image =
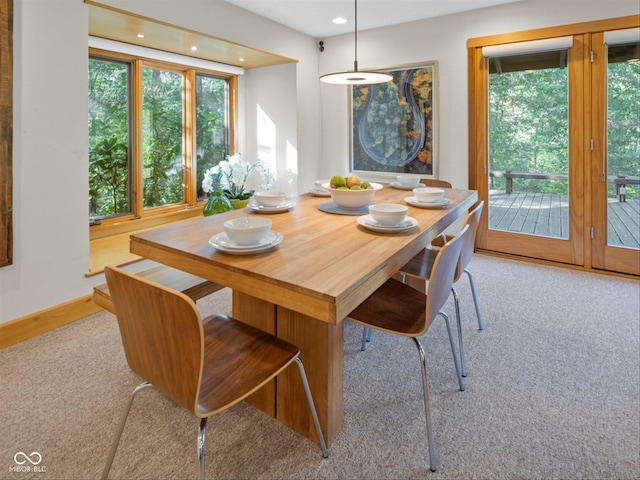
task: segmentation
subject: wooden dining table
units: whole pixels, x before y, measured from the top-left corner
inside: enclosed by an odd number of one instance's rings
[[[467,212],[477,201],[477,191],[445,188],[445,196],[452,203],[444,208],[420,208],[409,205],[409,216],[417,221],[417,226],[400,232],[384,233],[373,231],[359,224],[356,215],[327,213],[318,207],[330,205],[331,198],[303,194],[292,198],[294,205],[287,211],[275,213],[260,213],[248,207],[217,215],[192,219],[132,235],[130,239],[130,251],[137,255],[190,273],[231,288],[233,292],[233,316],[299,346],[324,434],[328,444],[334,441],[343,427],[343,319],[439,234]],[[295,369],[288,369],[253,395],[248,401],[301,434],[317,441],[302,384]],[[208,243],[212,237],[223,232],[223,224],[227,219],[262,214],[272,220],[272,230],[284,236],[280,243],[267,251],[246,255],[235,255],[220,251]],[[374,194],[374,203],[405,203],[413,192],[385,186]]]

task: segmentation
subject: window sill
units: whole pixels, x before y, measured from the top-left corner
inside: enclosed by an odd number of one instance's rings
[[[131,234],[136,233],[171,224],[202,215],[202,207],[197,207],[167,214],[132,220],[126,220],[116,223],[90,226],[90,260],[89,271],[84,276],[88,277],[103,273],[105,265],[121,266],[138,261],[142,258],[129,252],[129,238]]]

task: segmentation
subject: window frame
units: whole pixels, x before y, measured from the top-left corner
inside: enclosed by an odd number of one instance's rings
[[[130,107],[129,133],[130,157],[132,168],[132,213],[101,219],[99,223],[90,226],[90,239],[92,240],[168,223],[187,218],[200,215],[206,200],[197,201],[197,174],[195,152],[196,145],[195,130],[196,111],[195,90],[196,73],[227,80],[228,84],[228,132],[229,155],[237,151],[236,127],[238,104],[238,75],[167,62],[96,48],[89,48],[88,57],[106,60],[123,61],[131,64]],[[177,72],[184,76],[183,89],[183,135],[184,201],[180,203],[144,208],[143,200],[142,116],[143,100],[142,75],[143,68],[153,68]]]

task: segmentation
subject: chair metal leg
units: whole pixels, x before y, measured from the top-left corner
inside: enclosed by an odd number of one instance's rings
[[[311,413],[315,428],[322,452],[324,458],[328,458],[329,454],[320,425],[316,410],[309,386],[305,370],[302,362],[300,358],[296,357],[295,361],[298,366],[300,375],[304,388]]]
[[[366,327],[363,327],[362,341],[361,346],[361,351],[365,351],[366,349],[366,342],[370,342],[371,340],[372,329],[371,328],[364,326]]]
[[[207,418],[201,418],[198,435],[197,447],[197,451],[200,473],[201,479],[205,480],[205,448],[206,432]]]
[[[452,293],[454,300],[457,324],[458,340],[460,360],[461,374],[465,378],[467,375],[464,357],[463,340],[462,333],[461,320],[459,300],[458,294],[454,288],[452,288]]]
[[[132,403],[137,393],[143,389],[152,385],[146,381],[136,387],[130,395],[120,420],[120,422],[113,441],[102,475],[103,480],[107,479],[111,466],[125,426]]]
[[[479,328],[479,330],[483,330],[483,325],[480,314],[478,302],[474,285],[472,274],[466,269],[464,271],[468,277],[471,289],[476,314]]]
[[[428,385],[426,367],[426,360],[424,350],[420,342],[416,337],[412,337],[417,347],[420,356],[422,373],[423,393],[423,397],[425,412],[425,416],[427,439],[427,443],[429,456],[430,470],[436,472],[435,447],[431,427],[430,410],[428,392]]]
[[[448,317],[444,312],[440,311],[438,315],[442,316],[445,321],[450,343],[453,358],[457,376],[458,377],[459,387],[461,391],[464,391],[465,389],[460,370],[455,349],[453,338],[451,332],[450,323]]]

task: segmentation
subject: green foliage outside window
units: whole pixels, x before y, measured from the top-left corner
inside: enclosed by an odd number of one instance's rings
[[[568,77],[566,68],[548,68],[536,70],[518,71],[489,75],[489,148],[490,170],[555,174],[568,174]],[[640,62],[612,60],[607,70],[607,101],[608,175],[640,176]],[[569,182],[558,180],[514,179],[514,189],[520,192],[535,192],[561,194],[568,194]],[[640,197],[640,186],[627,184],[627,197]],[[493,189],[505,191],[505,178],[494,178]],[[617,195],[615,184],[608,184],[608,195],[611,199]],[[609,49],[615,53],[616,46]]]
[[[568,81],[566,69],[551,68],[529,71],[520,71],[498,74],[491,74],[489,80],[489,113],[490,137],[489,153],[491,170],[504,171],[568,174]],[[568,182],[551,180],[517,179],[517,191],[568,194]],[[505,178],[496,178],[494,188],[504,190]]]
[[[132,80],[130,62],[92,56],[89,61],[89,201],[90,217],[96,219],[142,213],[134,211],[133,199],[135,192],[134,178],[135,162],[138,161],[143,180],[143,205],[145,209],[165,205],[185,203],[185,183],[192,180],[184,176],[185,162],[183,146],[187,140],[184,136],[184,92],[185,74],[157,68],[142,68],[143,97],[142,102],[142,159],[134,160],[130,134],[133,129],[132,101]],[[195,76],[194,98],[196,115],[195,126],[195,153],[196,185],[189,186],[196,189],[198,201],[206,197],[201,186],[204,172],[226,158],[229,146],[228,129],[228,79],[197,72]]]
[[[182,146],[183,128],[183,108],[182,103],[183,77],[181,73],[149,68],[143,68],[143,158],[144,208],[184,202],[183,191],[184,175]]]
[[[607,86],[608,90],[608,124],[607,128],[608,144],[608,175],[640,176],[640,61],[623,61],[608,64]],[[626,185],[627,197],[640,198],[640,185]],[[616,196],[616,186],[609,184],[608,189],[608,196],[611,198]]]
[[[129,117],[129,76],[130,66],[126,63],[108,61],[92,58],[89,61],[89,152],[89,196],[90,216],[96,218],[126,214],[131,212],[129,177],[130,175],[128,121]]]
[[[227,82],[222,79],[204,75],[196,75],[196,144],[197,176],[196,183],[198,200],[209,196],[202,190],[202,182],[206,171],[225,160],[229,152],[228,142],[227,117],[228,93]]]

